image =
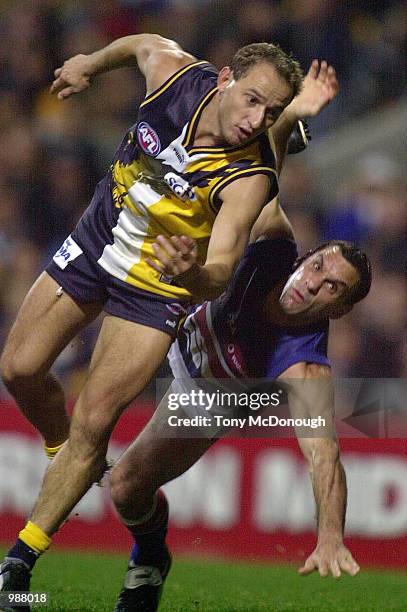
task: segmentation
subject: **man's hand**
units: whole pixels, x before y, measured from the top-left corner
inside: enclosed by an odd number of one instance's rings
[[[303,86],[300,92],[287,107],[285,111],[290,114],[293,118],[298,119],[315,116],[328,104],[334,99],[339,90],[339,86],[336,75],[335,69],[324,60],[320,65],[318,60],[313,60],[309,70],[303,81]]]
[[[51,94],[57,94],[58,99],[62,100],[68,98],[73,94],[81,92],[88,88],[90,84],[90,78],[93,73],[89,56],[80,54],[75,56],[64,62],[63,66],[56,69],[54,72],[55,79],[52,84],[50,90]]]
[[[330,572],[335,579],[341,577],[341,570],[354,577],[361,569],[352,556],[349,550],[340,542],[333,540],[328,540],[323,543],[319,543],[315,549],[305,562],[305,564],[298,570],[301,575],[306,575],[318,570],[321,577],[326,577]]]
[[[180,284],[182,284],[182,278],[190,277],[190,273],[194,275],[199,274],[199,266],[197,263],[197,247],[194,240],[185,236],[173,236],[169,239],[160,235],[152,246],[155,255],[161,265],[159,265],[147,257],[146,262],[154,269],[160,273],[168,277],[180,280]]]

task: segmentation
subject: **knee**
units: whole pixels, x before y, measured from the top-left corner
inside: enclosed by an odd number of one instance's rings
[[[130,501],[136,499],[136,491],[132,485],[127,481],[117,474],[117,470],[113,469],[110,474],[109,482],[110,488],[110,493],[112,501],[115,506],[119,511],[129,505]]]
[[[0,375],[6,387],[11,391],[15,388],[23,386],[37,378],[41,374],[34,364],[29,362],[20,356],[18,352],[12,352],[7,350],[6,348],[0,358]]]
[[[113,502],[118,511],[125,510],[130,507],[134,507],[139,502],[143,502],[146,497],[151,497],[157,488],[153,475],[148,468],[144,470],[134,470],[130,471],[121,465],[119,460],[110,473],[109,479],[111,496]]]

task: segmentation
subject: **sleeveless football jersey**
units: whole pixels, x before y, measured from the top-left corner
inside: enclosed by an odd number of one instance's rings
[[[212,227],[221,204],[220,193],[225,186],[240,178],[260,173],[266,175],[270,182],[270,199],[278,193],[275,158],[268,135],[264,134],[247,143],[234,147],[193,147],[194,139],[199,120],[204,109],[217,93],[217,70],[206,62],[196,62],[181,69],[141,103],[136,124],[129,130],[117,151],[109,174],[99,183],[92,201],[72,236],[84,250],[88,251],[108,273],[143,290],[167,297],[186,298],[190,295],[185,289],[172,285],[144,261],[146,257],[154,257],[152,245],[158,235],[187,235],[197,241],[199,262],[204,263]]]
[[[177,371],[175,361],[181,358],[189,375],[194,378],[262,378],[275,379],[290,366],[301,361],[330,366],[327,356],[328,321],[302,327],[282,327],[266,319],[263,309],[267,294],[283,279],[289,275],[297,256],[295,241],[284,239],[268,239],[249,245],[235,273],[227,291],[217,299],[194,307],[181,328],[176,342],[168,356],[175,366],[172,371]]]

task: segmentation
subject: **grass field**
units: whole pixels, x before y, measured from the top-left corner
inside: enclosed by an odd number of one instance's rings
[[[296,568],[261,564],[255,565],[209,561],[176,559],[166,585],[159,612],[255,612],[259,611],[278,612],[379,612],[388,611],[407,612],[407,574],[363,570],[356,578],[344,577],[337,581],[313,575],[306,578],[296,575]],[[46,591],[50,597],[50,606],[33,608],[33,610],[47,612],[112,612],[117,594],[120,590],[126,564],[126,558],[118,555],[95,554],[70,552],[48,552],[37,564],[32,582],[32,591]]]

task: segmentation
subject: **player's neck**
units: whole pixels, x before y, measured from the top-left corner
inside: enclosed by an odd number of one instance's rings
[[[265,312],[268,322],[282,326],[287,324],[288,317],[283,311],[279,303],[279,298],[281,294],[282,289],[284,285],[284,282],[280,282],[275,288],[271,290],[267,296],[265,304]]]
[[[193,144],[195,147],[210,146],[227,146],[227,144],[222,137],[218,111],[219,105],[219,93],[217,93],[203,110],[197,127]]]

